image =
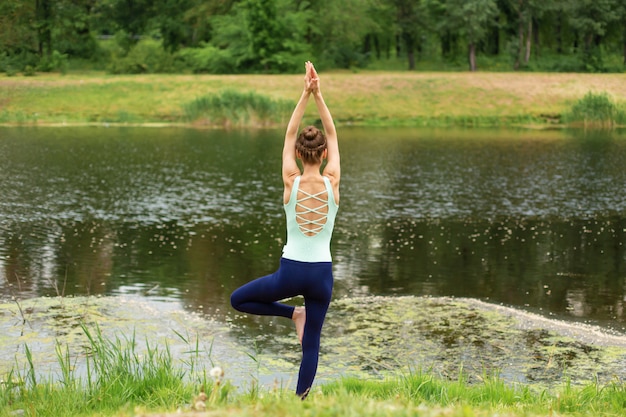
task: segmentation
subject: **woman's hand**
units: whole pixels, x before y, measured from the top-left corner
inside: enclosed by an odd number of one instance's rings
[[[313,65],[309,60],[305,64],[305,90],[309,93],[316,93],[319,89],[319,77]]]

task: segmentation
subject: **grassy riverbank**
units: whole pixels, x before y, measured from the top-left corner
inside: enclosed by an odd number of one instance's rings
[[[25,343],[15,340],[14,366],[0,372],[0,416],[76,417],[187,416],[251,416],[258,417],[305,416],[391,416],[450,417],[621,416],[626,405],[626,386],[620,366],[611,366],[610,358],[619,361],[622,353],[598,343],[592,346],[576,340],[560,337],[544,329],[549,358],[540,358],[519,382],[511,381],[512,369],[493,367],[499,361],[490,342],[513,362],[517,350],[528,350],[531,355],[542,356],[542,352],[529,344],[517,346],[514,337],[504,344],[505,332],[510,338],[516,327],[512,318],[491,310],[479,310],[461,301],[423,300],[429,308],[428,321],[433,322],[430,337],[457,341],[445,352],[439,348],[439,354],[460,356],[453,345],[464,346],[465,362],[457,372],[437,371],[436,362],[426,371],[401,365],[371,374],[345,372],[346,377],[320,378],[304,403],[282,382],[261,382],[259,368],[238,381],[227,363],[225,373],[213,363],[217,346],[206,347],[199,335],[190,336],[182,327],[166,340],[153,336],[142,341],[140,330],[129,331],[107,335],[97,322],[107,328],[106,310],[97,309],[104,297],[79,300],[64,297],[62,305],[52,309],[52,324],[73,336],[64,339],[58,332],[54,344],[55,360],[41,360],[42,345],[28,336],[33,328],[53,335],[44,328],[40,313],[51,310],[43,300],[34,300],[37,308],[25,301],[14,301],[15,307],[1,309],[18,329],[18,317],[23,319]],[[358,304],[348,301],[336,301],[334,310],[340,313],[331,321],[344,323],[346,330],[340,341],[357,362],[363,353],[349,342],[354,339],[374,358],[375,346],[384,349],[385,344],[371,334],[385,338],[384,328],[401,328],[412,347],[418,339],[409,332],[422,326],[413,315],[426,318],[415,298],[396,298],[391,305],[380,304],[383,300],[370,298]],[[577,349],[587,351],[594,364],[582,379],[575,378]],[[557,375],[561,366],[566,366],[569,378],[557,383],[544,383],[537,368]],[[326,340],[322,360],[332,360],[332,341]],[[473,359],[470,345],[477,345],[487,355],[482,359]],[[354,332],[349,316],[355,316],[357,322],[369,324]],[[507,321],[508,331],[498,330],[491,321]],[[256,352],[248,355],[259,367],[264,357]],[[383,321],[366,320],[375,311]],[[408,310],[406,302],[412,302],[419,314]],[[487,336],[477,333],[479,327],[490,329]],[[428,344],[420,343],[419,350],[431,349]],[[408,315],[397,316],[396,306]],[[184,348],[177,347],[175,338],[183,342]],[[297,355],[295,347],[285,355]],[[152,323],[171,323],[163,318]],[[113,299],[114,305],[129,306]],[[453,315],[444,314],[443,310],[455,311]],[[475,328],[468,333],[462,333],[464,328]],[[56,306],[59,299],[48,301]],[[400,337],[393,344],[402,344]]]
[[[452,380],[420,372],[409,372],[374,380],[346,378],[315,387],[307,399],[303,402],[289,390],[282,388],[258,388],[252,375],[249,387],[237,389],[230,384],[227,376],[218,368],[208,370],[196,367],[191,360],[178,367],[167,346],[147,346],[147,351],[141,354],[133,337],[110,340],[103,337],[101,333],[83,328],[90,340],[86,350],[89,366],[86,375],[76,375],[67,349],[60,345],[56,348],[61,370],[60,374],[48,378],[37,376],[32,363],[23,370],[4,375],[0,384],[0,416],[106,416],[119,417],[142,416],[193,416],[197,415],[273,417],[290,416],[389,416],[453,417],[506,416],[510,417],[553,416],[620,416],[626,406],[626,386],[616,377],[615,382],[602,385],[596,383],[575,387],[568,384],[552,390],[526,385],[508,385],[496,376],[484,375],[480,382],[471,384],[462,376]]]
[[[32,77],[0,75],[0,124],[137,124],[151,125],[170,124],[205,126],[281,126],[286,123],[302,84],[302,75],[138,75],[116,76],[90,72],[69,75],[42,74]],[[372,72],[343,72],[322,73],[322,88],[338,125],[356,124],[370,126],[544,126],[561,124],[574,105],[588,93],[606,93],[621,112],[615,123],[626,125],[626,83],[622,74],[506,73],[487,73]],[[248,102],[241,103],[241,97],[225,94],[233,91],[249,98],[256,108]],[[308,107],[307,121],[313,121],[315,116],[313,105]],[[217,114],[204,107],[219,105]]]
[[[183,384],[176,380],[179,376],[160,368],[160,380],[148,377],[129,382],[131,375],[119,383],[99,386],[97,392],[71,384],[51,386],[43,383],[22,391],[21,397],[8,404],[0,404],[0,416],[101,416],[122,417],[227,416],[275,417],[288,416],[327,416],[392,417],[409,416],[432,417],[478,417],[591,416],[596,417],[621,416],[626,405],[626,391],[623,384],[589,385],[582,387],[565,386],[555,391],[533,390],[527,387],[509,387],[497,378],[486,377],[482,383],[471,385],[462,380],[448,381],[426,374],[414,374],[373,381],[345,379],[316,388],[304,402],[287,389],[250,389],[242,393],[235,393],[230,385],[219,386],[215,383],[203,392],[188,384]]]

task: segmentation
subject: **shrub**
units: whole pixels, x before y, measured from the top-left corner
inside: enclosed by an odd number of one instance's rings
[[[0,54],[0,70],[6,72],[7,74],[14,75],[18,72],[25,71],[26,67],[30,67],[29,71],[33,73],[40,59],[39,55],[35,51],[27,49],[21,49],[17,50],[8,50]]]
[[[47,72],[58,71],[64,74],[67,72],[68,62],[68,58],[67,54],[63,54],[56,50],[54,50],[50,56],[42,58],[39,63],[37,67],[39,71]]]
[[[274,100],[266,96],[252,92],[244,93],[232,90],[226,90],[220,94],[204,96],[184,105],[183,109],[187,119],[193,122],[201,121],[208,124],[227,126],[237,125],[241,126],[252,125],[266,125],[282,121],[292,109],[293,103],[283,100]]]
[[[182,63],[184,67],[194,73],[204,73],[219,74],[232,73],[236,72],[236,64],[235,60],[227,50],[218,48],[211,45],[205,45],[200,48],[185,48],[178,52],[177,57]]]
[[[36,71],[34,67],[30,65],[26,65],[24,68],[23,73],[24,76],[34,76],[36,75]]]
[[[112,52],[112,58],[108,70],[111,74],[127,74],[150,73],[172,73],[180,70],[173,55],[163,49],[161,42],[150,40],[142,40],[130,49],[126,56],[118,50]]]
[[[574,124],[582,124],[586,127],[598,127],[602,128],[606,127],[610,128],[617,124],[626,122],[626,112],[615,103],[606,92],[598,93],[588,92],[583,98],[574,103],[569,113],[565,114],[564,118],[567,123]]]

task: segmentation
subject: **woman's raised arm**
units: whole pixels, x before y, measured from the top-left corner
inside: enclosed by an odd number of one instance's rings
[[[327,162],[322,175],[328,176],[337,192],[340,179],[340,158],[337,133],[331,114],[323,98],[319,84],[319,78],[315,69],[311,63],[311,89],[322,123],[326,137],[327,145]],[[338,191],[335,195],[338,203]]]
[[[293,180],[297,175],[300,175],[300,171],[296,161],[296,152],[295,147],[299,126],[302,120],[311,92],[311,72],[312,64],[306,61],[305,65],[306,73],[304,81],[304,89],[290,119],[286,130],[282,158],[282,174],[285,185],[290,187]]]

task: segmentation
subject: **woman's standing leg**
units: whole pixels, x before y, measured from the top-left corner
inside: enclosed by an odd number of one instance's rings
[[[306,273],[300,276],[304,286],[303,295],[305,300],[306,318],[302,343],[302,357],[296,393],[304,399],[312,386],[317,371],[320,347],[321,332],[329,305],[331,300],[333,285],[332,264],[329,262],[313,264],[307,268]]]
[[[306,320],[302,342],[302,359],[299,372],[296,394],[304,398],[308,393],[313,383],[317,371],[320,346],[321,332],[330,300],[330,299],[321,301],[305,299],[306,313]]]

